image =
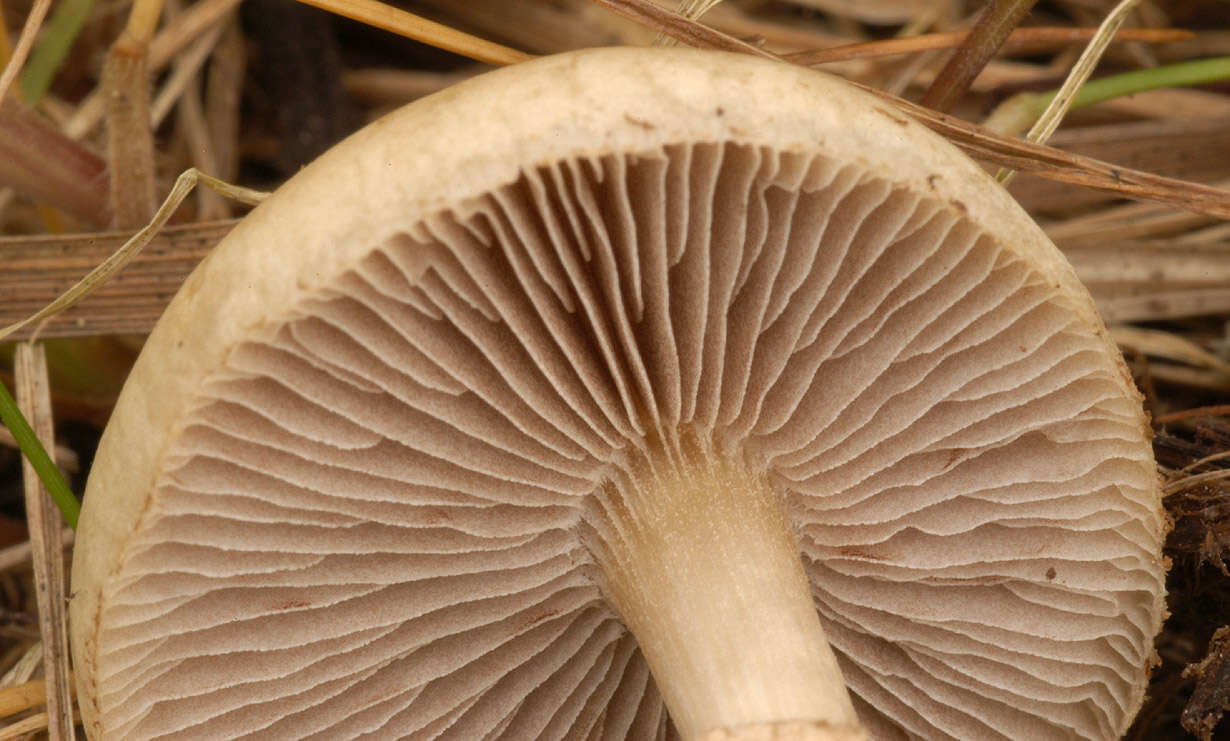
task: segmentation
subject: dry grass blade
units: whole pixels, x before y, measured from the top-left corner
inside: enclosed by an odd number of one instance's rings
[[[189,272],[237,222],[231,221],[172,226],[160,232],[123,272],[93,293],[88,302],[51,318],[37,327],[40,337],[64,337],[149,331]],[[132,238],[131,232],[113,232],[0,238],[0,250],[5,256],[6,270],[0,270],[0,294],[6,297],[0,304],[0,324],[16,323],[48,305]],[[29,325],[13,333],[8,339],[29,338],[35,327]]]
[[[84,298],[126,266],[161,230],[182,201],[200,181],[226,196],[245,203],[257,204],[268,194],[228,184],[191,168],[179,176],[167,197],[154,215],[151,221],[138,231],[116,251],[55,300],[28,317],[0,329],[0,340],[7,338],[26,327],[58,314]]]
[[[0,729],[0,741],[7,741],[26,737],[30,734],[48,729],[48,713],[37,713],[8,726]]]
[[[1170,332],[1127,326],[1116,326],[1108,329],[1112,338],[1120,346],[1129,347],[1147,355],[1185,363],[1192,366],[1218,372],[1230,379],[1230,364],[1188,339]]]
[[[482,39],[374,0],[299,0],[306,4],[409,38],[473,59],[495,65],[513,64],[531,59],[532,55]]]
[[[1171,225],[1174,221],[1145,221],[1138,224],[1108,225],[1105,239],[1099,240],[1094,233],[1075,244],[1058,242],[1080,278],[1093,295],[1104,318],[1109,322],[1140,321],[1144,320],[1161,321],[1187,317],[1230,312],[1230,251],[1224,243],[1185,242],[1173,237],[1144,241],[1127,241],[1120,233]]]
[[[1089,78],[1115,34],[1126,19],[1128,13],[1138,4],[1139,0],[1122,0],[1107,16],[1099,27],[1098,32],[1084,50],[1057,93],[1042,115],[1030,129],[1026,137],[1029,142],[1045,143],[1055,131],[1072,105],[1077,93]],[[1005,185],[1013,179],[1014,173],[1008,170],[1001,170],[996,177]]]
[[[4,100],[12,84],[16,79],[29,54],[51,4],[51,0],[35,0],[27,17],[20,36],[11,56],[0,75],[0,101]]]
[[[172,72],[153,101],[150,111],[151,126],[157,128],[174,105],[181,99],[189,85],[196,80],[200,70],[214,50],[225,29],[225,24],[219,23],[207,30],[177,61]]]
[[[1224,188],[1230,185],[1230,97],[1192,90],[1165,90],[1157,104],[1157,114],[1140,120],[1143,104],[1156,96],[1156,92],[1134,97],[1134,111],[1123,111],[1116,102],[1101,105],[1100,115],[1124,115],[1129,121],[1061,128],[1047,145],[1097,159],[1109,160],[1130,168]],[[1030,176],[1016,178],[1011,189],[1017,201],[1037,218],[1072,216],[1053,226],[1067,230],[1067,223],[1086,224],[1106,211],[1095,207],[1110,205],[1114,200],[1113,195]],[[1123,222],[1116,218],[1103,218],[1101,228],[1118,229]],[[1098,243],[1109,239],[1097,230],[1088,232]],[[1173,210],[1149,206],[1174,216]],[[1175,117],[1159,115],[1168,109]],[[1184,117],[1189,109],[1193,117]]]
[[[1199,485],[1230,479],[1230,469],[1188,475],[1168,482],[1163,486],[1163,494],[1172,495]]]
[[[700,17],[722,0],[680,0],[677,13],[689,19],[696,19]],[[674,38],[660,32],[652,43],[656,46],[669,46],[677,43]]]
[[[1230,404],[1224,404],[1222,405],[1217,405],[1193,408],[1180,411],[1160,416],[1153,421],[1157,424],[1168,424],[1176,422],[1205,417],[1224,416],[1230,415]]]
[[[969,35],[970,31],[954,31],[857,43],[782,55],[784,59],[793,63],[810,66],[842,61],[900,55],[953,48],[962,43]],[[1090,40],[1098,30],[1094,28],[1032,27],[1015,29],[1001,48],[1002,51],[1016,51],[1026,49],[1037,51],[1054,46]],[[1185,40],[1194,36],[1193,32],[1181,29],[1120,29],[1112,40],[1116,42],[1135,41],[1149,43],[1167,43]]]
[[[1113,242],[1125,240],[1139,240],[1176,234],[1213,223],[1217,220],[1205,214],[1177,213],[1153,203],[1135,203],[1116,206],[1073,218],[1047,227],[1048,236],[1063,249],[1082,247],[1109,249]],[[1230,188],[1230,180],[1222,180],[1213,184],[1224,192]]]
[[[1172,207],[1220,218],[1230,218],[1230,192],[1121,167],[1105,162],[1004,136],[960,119],[942,114],[876,89],[864,86],[866,90],[897,106],[904,112],[943,136],[972,156],[1003,166],[1056,180],[1110,192],[1123,197],[1162,203]],[[694,46],[750,54],[785,62],[781,57],[661,8],[646,0],[592,0],[597,4],[607,7]]]
[[[8,717],[44,704],[46,700],[46,684],[42,679],[28,681],[14,686],[0,689],[0,718]]]
[[[72,741],[74,733],[70,684],[63,552],[59,536],[63,522],[51,497],[44,489],[32,465],[23,459],[23,475],[26,509],[33,560],[40,633],[44,649],[44,677],[47,688],[47,713],[48,733],[51,738]],[[54,432],[46,358],[42,347],[24,343],[18,346],[15,364],[18,403],[45,448],[54,450]]]
[[[750,54],[780,60],[778,56],[692,20],[658,6],[648,0],[593,0],[596,4],[610,9],[688,45],[704,48]]]
[[[1054,180],[1096,189],[1122,197],[1155,202],[1186,211],[1222,219],[1230,218],[1230,191],[1117,166],[1103,161],[1004,136],[954,117],[936,113],[913,103],[867,88],[871,92],[885,98],[975,158]]]
[[[1212,454],[1196,460],[1179,470],[1180,473],[1187,473],[1195,469],[1212,463],[1230,458],[1230,449],[1219,453]]]
[[[150,67],[154,70],[159,70],[166,66],[177,54],[208,30],[226,18],[239,4],[241,0],[202,0],[188,7],[185,12],[172,20],[150,41],[149,48]]]
[[[26,706],[16,710],[4,711],[8,706],[3,702],[14,699],[5,697],[4,693],[9,689],[31,681],[34,675],[42,664],[43,648],[41,642],[35,642],[26,649],[0,680],[0,687],[6,688],[0,691],[0,717],[5,717],[31,706]],[[42,700],[35,704],[42,704]]]

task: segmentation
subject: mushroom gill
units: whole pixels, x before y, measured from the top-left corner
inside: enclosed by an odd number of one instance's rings
[[[590,146],[524,153],[508,143],[512,174],[439,204],[412,194],[314,283],[299,281],[289,299],[257,312],[254,298],[200,298],[224,290],[197,279],[151,346],[181,340],[187,316],[243,315],[234,333],[209,341],[149,466],[148,485],[125,483],[117,462],[91,483],[86,506],[97,514],[116,485],[141,500],[110,546],[86,544],[85,553],[116,552],[113,566],[81,566],[74,579],[96,596],[73,614],[87,716],[96,737],[690,739],[731,726],[817,718],[859,720],[874,738],[1116,738],[1138,709],[1161,610],[1163,518],[1140,403],[1088,300],[1050,245],[1016,212],[1001,224],[989,216],[1005,201],[975,167],[919,127],[884,120],[863,136],[913,136],[958,164],[939,173],[926,161],[888,169],[810,132],[772,138],[724,122],[742,97],[780,133],[811,108],[878,104],[828,78],[755,60],[683,51],[612,50],[548,59],[462,86],[432,112],[500,85],[571,84],[617,74],[619,95],[653,97],[668,69],[729,78],[704,122],[611,109],[582,123],[598,132],[629,129]],[[770,74],[824,89],[777,109],[759,81]],[[239,230],[221,271],[270,267],[273,257],[238,257],[251,234]],[[336,180],[348,165],[341,155],[305,175],[308,183]],[[293,233],[277,260],[312,259],[328,247],[298,249]],[[275,203],[257,210],[266,221],[295,224]],[[125,411],[117,441],[139,436]],[[373,137],[415,127],[382,122]],[[435,167],[466,169],[465,153]]]

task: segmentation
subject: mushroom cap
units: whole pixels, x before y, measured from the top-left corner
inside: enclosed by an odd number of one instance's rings
[[[72,633],[81,713],[93,738],[240,737],[652,738],[671,732],[661,698],[632,637],[606,602],[584,532],[597,528],[593,492],[626,486],[637,463],[686,439],[764,475],[788,511],[819,614],[861,717],[875,738],[1117,738],[1139,708],[1162,612],[1164,519],[1141,401],[1085,290],[1039,228],[976,164],[891,106],[825,74],[747,57],[687,50],[606,49],[564,54],[489,73],[407,106],[358,132],[298,174],[243,220],[188,279],[147,341],[105,432],[90,476],[73,567]]]

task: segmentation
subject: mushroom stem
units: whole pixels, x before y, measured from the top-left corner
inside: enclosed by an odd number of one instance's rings
[[[699,739],[715,729],[729,729],[743,739],[737,728],[762,728],[785,721],[804,721],[826,735],[808,735],[808,740],[864,738],[842,676],[820,624],[794,536],[778,497],[763,479],[737,466],[721,463],[639,476],[631,491],[607,490],[607,527],[596,553],[610,599],[639,643],[680,734],[688,741]]]

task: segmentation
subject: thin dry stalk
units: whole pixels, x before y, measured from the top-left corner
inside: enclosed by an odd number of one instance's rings
[[[31,734],[45,730],[48,726],[48,713],[37,713],[8,726],[0,729],[0,741],[24,738]]]
[[[656,5],[648,0],[593,0],[596,4],[610,9],[661,33],[672,37],[690,46],[742,53],[774,59],[782,59],[776,55]]]
[[[698,19],[722,0],[679,0],[677,12],[682,16],[691,19]],[[677,43],[675,39],[660,32],[651,43],[655,46],[673,46]]]
[[[1056,130],[1069,110],[1077,94],[1094,70],[1113,37],[1125,20],[1128,14],[1140,0],[1121,0],[1099,27],[1098,32],[1084,50],[1057,93],[1041,116],[1030,128],[1026,137],[1027,141],[1044,144]],[[1016,174],[1009,170],[1001,170],[996,177],[1005,185],[1011,181]]]
[[[375,0],[299,0],[306,4],[339,15],[476,60],[496,65],[514,64],[531,59],[531,55],[473,36]]]
[[[219,23],[209,29],[185,52],[176,59],[171,73],[156,96],[150,109],[149,127],[157,129],[170,111],[185,95],[190,88],[195,89],[199,80],[199,72],[217,45],[224,30],[223,24]],[[212,174],[212,169],[199,168]]]
[[[1230,392],[1230,379],[1222,373],[1166,363],[1154,362],[1148,365],[1151,382],[1177,387],[1183,387],[1221,394]]]
[[[35,642],[27,648],[0,681],[0,687],[9,688],[29,682],[42,664],[43,650],[41,642]],[[0,711],[0,717],[5,717],[4,713]],[[37,704],[43,704],[41,700]],[[0,708],[5,707],[1,703]]]
[[[59,535],[64,523],[51,497],[44,489],[32,465],[23,458],[23,476],[27,519],[32,551],[40,633],[44,649],[44,679],[48,690],[46,694],[48,732],[51,738],[71,741],[75,738],[71,698],[63,552]],[[23,343],[17,347],[15,370],[18,403],[45,449],[54,450],[54,428],[46,360],[42,346]]]
[[[3,101],[29,55],[43,21],[51,5],[51,0],[35,0],[27,17],[17,43],[3,70],[0,74],[0,101]]]
[[[235,180],[239,170],[239,153],[240,107],[246,63],[243,37],[239,25],[237,12],[232,12],[225,22],[225,31],[211,59],[205,91],[204,112],[215,168],[212,172],[220,179],[229,182]],[[229,207],[225,206],[225,216],[229,216]]]
[[[1037,0],[991,0],[966,39],[949,60],[920,100],[922,106],[942,112],[950,111],[969,89],[972,82],[995,55],[1016,26],[1032,8]]]
[[[177,127],[183,136],[194,168],[217,176],[218,168],[201,98],[200,69],[213,53],[230,24],[222,22],[210,28],[184,55],[175,60],[173,72],[155,100],[153,115],[155,129],[161,119],[160,106],[178,102]],[[212,220],[225,219],[230,215],[225,201],[211,189],[197,189],[198,220]],[[169,16],[173,18],[183,13],[179,0],[168,0],[166,7]]]
[[[117,249],[54,300],[21,320],[0,329],[0,341],[24,329],[60,314],[104,285],[138,255],[154,240],[183,200],[198,184],[202,183],[235,200],[254,205],[264,199],[268,194],[251,189],[229,184],[191,168],[179,176],[165,199],[151,219]]]
[[[41,337],[83,336],[123,332],[148,332],[172,295],[190,271],[233,226],[235,221],[172,226],[166,229],[113,281],[96,292],[87,304],[51,319],[40,328]],[[5,256],[6,270],[0,270],[0,295],[7,297],[0,304],[0,324],[15,323],[44,307],[117,250],[132,236],[130,232],[104,232],[100,233],[0,238],[0,250]],[[31,336],[33,326],[12,334],[13,340]]]
[[[549,54],[572,49],[616,45],[642,46],[651,42],[654,36],[642,26],[614,17],[584,0],[569,0],[546,2],[510,2],[506,0],[467,0],[463,4],[453,0],[416,0],[415,7],[433,14],[438,20],[463,27],[480,36],[498,36],[507,44],[530,53]],[[728,5],[715,8],[715,13]]]
[[[1230,192],[1120,167],[1105,162],[1004,136],[960,119],[939,113],[876,89],[860,86],[891,103],[972,156],[1006,167],[1069,183],[1113,193],[1119,196],[1162,203],[1172,207],[1220,218],[1230,218]],[[663,9],[646,0],[594,0],[597,4],[607,7],[694,46],[737,52],[783,61],[781,57]]]
[[[1160,416],[1153,421],[1157,424],[1167,424],[1205,417],[1226,416],[1230,415],[1230,404],[1222,404],[1188,409]]]
[[[1205,484],[1230,479],[1230,468],[1221,470],[1183,476],[1164,485],[1163,490],[1164,495],[1172,495],[1200,484]]]
[[[1178,233],[1214,223],[1217,219],[1213,214],[1175,212],[1152,203],[1134,203],[1114,206],[1086,215],[1072,218],[1060,223],[1048,226],[1046,230],[1051,239],[1064,248],[1107,245],[1120,240],[1137,240]],[[1213,185],[1223,192],[1230,188],[1230,180],[1223,180]]]
[[[1214,218],[1230,218],[1230,191],[1117,166],[1103,161],[1004,136],[959,119],[934,112],[899,98],[869,89],[873,93],[885,98],[974,157],[1023,172],[1029,172],[1046,178],[1103,191],[1121,197],[1149,201]]]
[[[378,68],[344,71],[342,83],[349,98],[371,105],[384,106],[408,102],[446,88],[472,76],[482,70],[470,68],[457,72],[443,72]]]
[[[192,158],[192,166],[205,172],[217,172],[218,168],[203,108],[198,90],[194,89],[186,92],[179,101],[178,118],[178,128],[183,134]],[[211,189],[197,189],[198,217],[203,220],[218,220],[227,218],[230,214],[225,199]]]
[[[180,53],[209,29],[231,17],[241,0],[202,0],[191,5],[181,14],[170,20],[149,43],[149,58],[150,66],[153,71],[161,70]]]
[[[880,40],[784,54],[783,59],[796,64],[814,66],[835,62],[911,54],[927,51],[949,49],[961,45],[969,36],[971,31],[954,31]],[[1015,29],[1001,47],[1001,53],[1042,52],[1056,46],[1088,41],[1097,33],[1097,28],[1033,27]],[[1191,38],[1195,33],[1182,29],[1120,29],[1112,40],[1116,42],[1135,41],[1153,43],[1170,43]]]
[[[1171,332],[1127,326],[1113,326],[1108,329],[1112,339],[1121,346],[1129,347],[1148,356],[1161,358],[1179,362],[1201,369],[1215,371],[1230,379],[1230,364],[1188,339]]]
[[[158,73],[183,50],[208,30],[219,23],[238,6],[240,0],[202,0],[192,5],[181,15],[169,23],[148,43],[148,65],[151,73]],[[94,130],[106,114],[105,88],[101,85],[78,106],[76,111],[64,126],[64,133],[72,139],[81,139]]]

